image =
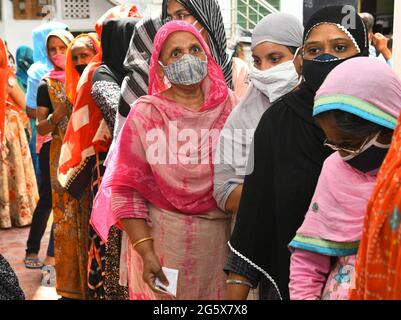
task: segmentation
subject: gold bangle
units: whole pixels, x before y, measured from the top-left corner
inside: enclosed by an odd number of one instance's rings
[[[147,241],[154,241],[154,238],[152,237],[148,237],[141,239],[132,244],[134,250],[139,244],[140,244]]]

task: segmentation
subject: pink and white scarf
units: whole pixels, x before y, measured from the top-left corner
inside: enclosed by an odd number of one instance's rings
[[[119,223],[113,215],[112,205],[113,189],[123,187],[138,193],[147,201],[162,209],[189,215],[203,214],[214,210],[217,206],[213,196],[213,163],[214,153],[219,135],[228,117],[236,103],[236,99],[227,86],[221,69],[211,55],[209,48],[196,28],[182,21],[173,21],[163,26],[156,35],[150,67],[148,96],[138,99],[132,109],[112,152],[102,184],[95,200],[91,220],[91,224],[103,240],[106,241],[110,227]],[[171,34],[178,31],[192,33],[198,40],[208,57],[208,74],[202,85],[205,101],[199,111],[194,111],[164,97],[162,93],[170,87],[157,73],[158,60],[165,41]],[[159,151],[163,149],[167,152],[166,163],[155,163],[151,154],[156,142],[148,137],[154,134],[168,138],[159,144]],[[178,134],[186,137],[185,132],[196,133],[197,141],[185,139],[168,139]],[[200,155],[193,165],[179,159],[194,160],[194,154]],[[130,204],[128,197],[126,203],[122,200],[121,206]],[[214,132],[214,138],[209,137],[210,132]],[[192,150],[189,155],[184,151]]]

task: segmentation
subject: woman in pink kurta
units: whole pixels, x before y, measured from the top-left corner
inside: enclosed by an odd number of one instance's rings
[[[169,299],[173,297],[154,290],[156,277],[166,283],[162,267],[178,270],[177,299],[220,299],[224,296],[225,278],[223,267],[227,253],[227,243],[230,231],[230,217],[219,210],[213,197],[213,157],[219,134],[236,101],[226,84],[221,69],[213,59],[207,46],[196,28],[182,21],[173,21],[160,28],[155,40],[149,76],[149,95],[138,99],[133,108],[112,152],[100,190],[95,200],[91,223],[103,240],[107,241],[108,231],[112,225],[118,225],[126,231],[130,239],[124,244],[127,272],[121,267],[121,274],[127,275],[131,299]],[[135,248],[129,244],[137,244]]]
[[[392,69],[385,64],[374,59],[363,57],[351,59],[343,63],[331,72],[315,97],[314,116],[328,138],[325,145],[337,151],[325,161],[311,205],[303,224],[290,244],[292,252],[291,261],[290,292],[292,300],[348,300],[350,290],[354,285],[354,269],[367,206],[376,181],[377,173],[389,149],[394,129],[397,123],[397,118],[401,110],[401,82]]]

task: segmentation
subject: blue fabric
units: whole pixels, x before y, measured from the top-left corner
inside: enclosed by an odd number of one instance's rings
[[[28,46],[22,46],[17,49],[16,56],[16,60],[17,72],[16,74],[18,79],[23,86],[24,91],[26,92],[27,85],[28,79],[28,70],[34,62],[33,57],[33,49]]]
[[[68,30],[68,25],[58,22],[51,22],[40,26],[32,31],[33,37],[33,43],[34,45],[33,50],[34,64],[29,68],[28,73],[29,78],[28,79],[26,101],[27,106],[32,109],[37,109],[37,92],[40,80],[44,77],[47,72],[53,68],[53,67],[47,56],[46,47],[46,42],[48,34],[53,31],[58,30]]]
[[[297,241],[292,241],[289,245],[290,249],[299,249],[324,255],[334,257],[341,257],[353,255],[357,254],[358,250],[358,248],[346,249],[347,248],[341,249],[339,249],[319,246],[308,243],[305,243]]]
[[[355,107],[351,105],[343,103],[332,103],[330,104],[325,104],[315,108],[314,107],[313,116],[329,111],[334,110],[339,110],[353,114],[366,120],[387,128],[394,130],[396,126],[396,124],[386,120],[378,117]]]

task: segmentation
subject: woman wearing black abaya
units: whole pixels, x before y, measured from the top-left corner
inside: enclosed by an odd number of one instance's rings
[[[313,195],[324,160],[332,153],[323,145],[325,138],[323,132],[313,120],[312,113],[315,94],[329,72],[345,60],[357,56],[368,56],[368,41],[365,26],[355,11],[351,20],[355,17],[355,27],[349,29],[341,23],[349,22],[349,16],[342,14],[342,6],[331,6],[320,10],[313,15],[306,26],[304,37],[304,54],[303,73],[306,81],[298,90],[284,97],[274,105],[264,114],[255,134],[251,154],[248,165],[253,167],[252,174],[246,177],[235,228],[229,244],[231,251],[225,271],[229,273],[227,299],[246,299],[250,289],[260,285],[260,299],[289,299],[289,277],[290,255],[288,245],[302,223]]]

